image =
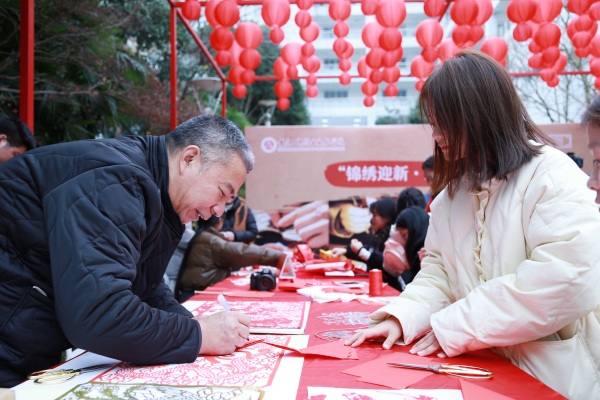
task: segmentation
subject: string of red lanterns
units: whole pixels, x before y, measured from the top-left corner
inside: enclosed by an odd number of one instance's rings
[[[420,91],[428,76],[432,73],[438,60],[442,63],[462,48],[471,48],[484,38],[483,27],[493,14],[492,0],[423,0],[424,13],[429,17],[418,25],[415,34],[416,39],[423,50],[410,63],[411,76],[418,78],[415,88]],[[402,36],[399,29],[406,17],[405,0],[361,0],[361,10],[366,15],[374,15],[376,19],[363,26],[361,38],[368,50],[367,54],[358,61],[357,68],[360,77],[365,79],[361,87],[366,107],[373,106],[380,84],[385,83],[384,96],[395,96],[399,93],[396,84],[401,76],[398,64],[403,59]],[[206,20],[214,29],[209,38],[211,46],[216,52],[215,59],[219,67],[231,66],[226,80],[233,84],[233,95],[242,99],[247,93],[247,85],[251,85],[256,79],[255,69],[260,65],[261,57],[257,49],[263,39],[261,27],[252,22],[239,22],[239,7],[235,0],[209,0],[204,3]],[[562,0],[510,0],[507,9],[507,17],[516,24],[513,33],[514,39],[521,42],[530,41],[528,45],[531,55],[528,60],[529,67],[540,70],[540,76],[551,88],[559,84],[558,76],[567,66],[567,57],[558,47],[561,37],[560,28],[553,22],[563,9]],[[280,55],[274,62],[273,69],[277,81],[274,88],[278,109],[285,110],[290,106],[289,98],[293,91],[290,80],[298,79],[298,65],[308,72],[306,94],[310,98],[318,95],[316,74],[322,65],[312,44],[320,34],[319,26],[312,20],[310,10],[315,0],[295,0],[298,11],[294,19],[303,43],[289,42],[281,48]],[[600,18],[600,0],[568,0],[566,8],[577,16],[568,24],[567,34],[574,47],[576,55],[582,58],[589,56],[591,73],[596,77],[595,85],[600,91],[600,39],[597,22]],[[346,38],[350,29],[345,21],[351,14],[351,0],[329,0],[329,15],[335,23],[333,30],[336,37],[332,49],[339,60],[339,83],[346,86],[352,81],[349,73],[354,47]],[[285,38],[282,28],[288,21],[292,12],[288,0],[263,0],[261,14],[264,24],[270,28],[269,39],[277,45]],[[490,37],[481,43],[480,49],[505,66],[508,46],[505,40],[499,37]],[[179,3],[183,16],[190,21],[200,19],[201,6],[198,0],[186,0]],[[444,39],[444,30],[439,21],[448,10],[455,25],[449,38]]]

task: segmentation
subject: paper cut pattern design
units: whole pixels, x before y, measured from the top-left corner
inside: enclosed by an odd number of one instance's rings
[[[231,301],[229,303],[233,310],[243,312],[251,317],[251,333],[270,333],[293,334],[302,334],[306,325],[310,302],[281,302]],[[209,315],[223,310],[219,303],[214,301],[203,301],[194,309],[190,310],[194,316]]]
[[[210,386],[200,387],[180,387],[152,385],[97,384],[87,383],[75,387],[56,400],[97,400],[101,399],[112,400],[130,399],[151,400],[204,400],[225,399],[244,398],[250,400],[259,400],[263,392],[258,388],[249,388],[245,387],[237,388],[215,387]]]
[[[284,350],[262,343],[258,343],[252,346],[246,347],[226,356],[211,356],[199,357],[192,363],[142,366],[128,363],[120,363],[114,368],[100,375],[91,381],[97,383],[113,383],[150,384],[184,386],[252,386],[265,387],[271,385],[275,374],[284,352]],[[289,337],[272,335],[264,338],[269,341],[285,346],[289,344]]]

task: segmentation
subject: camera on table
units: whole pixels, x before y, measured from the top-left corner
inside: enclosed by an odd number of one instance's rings
[[[274,273],[269,269],[263,269],[253,273],[250,277],[250,290],[266,291],[270,291],[276,289],[276,278]]]

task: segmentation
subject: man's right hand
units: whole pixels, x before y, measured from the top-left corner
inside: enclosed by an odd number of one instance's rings
[[[249,336],[251,320],[249,316],[243,313],[235,311],[225,311],[206,316],[194,318],[200,323],[202,338],[202,342],[199,355],[222,355],[234,353],[236,347],[240,347],[246,344]]]

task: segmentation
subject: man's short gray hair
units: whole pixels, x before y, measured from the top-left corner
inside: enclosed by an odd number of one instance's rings
[[[254,155],[242,132],[231,121],[216,115],[202,115],[190,119],[182,123],[173,131],[166,136],[167,146],[169,154],[174,154],[191,145],[195,145],[200,148],[202,161],[206,168],[216,163],[227,165],[231,160],[232,153],[237,153],[242,160],[248,173],[254,168]]]

